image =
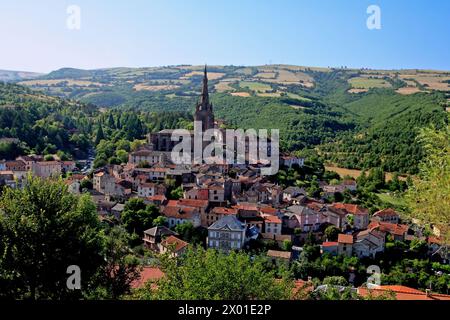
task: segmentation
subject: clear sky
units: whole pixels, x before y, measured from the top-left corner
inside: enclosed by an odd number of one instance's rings
[[[74,67],[87,69],[124,66],[137,67],[182,64],[254,65],[280,63],[313,66],[337,66],[383,68],[416,68],[450,70],[450,0],[442,0],[126,0],[0,0],[0,69],[46,72],[63,67]],[[381,10],[381,30],[369,30],[366,25],[368,5],[377,4]],[[78,5],[81,10],[81,30],[68,30],[66,23],[68,16],[66,10],[69,5]]]

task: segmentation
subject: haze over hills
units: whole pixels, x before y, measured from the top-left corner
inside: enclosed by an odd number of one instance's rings
[[[37,78],[38,77],[42,76],[44,75],[40,73],[30,72],[18,71],[0,70],[0,81],[20,81]]]

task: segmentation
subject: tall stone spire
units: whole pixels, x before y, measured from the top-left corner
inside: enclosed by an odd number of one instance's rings
[[[196,107],[196,111],[194,117],[194,121],[202,121],[202,128],[204,132],[209,129],[213,129],[215,125],[214,122],[214,118],[213,109],[212,105],[209,100],[208,84],[207,69],[206,65],[205,65],[202,90],[200,100]]]
[[[200,103],[202,108],[208,108],[209,106],[209,101],[208,82],[207,71],[207,67],[206,64],[204,70],[203,85],[202,90],[201,101]]]

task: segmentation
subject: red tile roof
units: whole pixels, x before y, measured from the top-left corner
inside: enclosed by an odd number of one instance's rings
[[[140,274],[140,277],[136,280],[132,282],[131,287],[134,288],[139,288],[144,286],[146,282],[151,281],[156,281],[164,277],[166,275],[159,268],[155,267],[144,267]]]
[[[167,248],[169,248],[169,247],[176,252],[177,252],[188,246],[188,243],[172,235],[165,239],[161,244],[163,246]]]
[[[381,210],[374,213],[373,216],[378,216],[382,217],[391,216],[398,216],[398,213],[393,209],[389,208],[387,209]]]
[[[177,205],[182,206],[194,207],[201,208],[205,208],[208,206],[209,202],[208,200],[187,199],[180,199],[177,204]]]
[[[282,222],[280,218],[276,216],[268,215],[264,215],[264,217],[263,217],[265,221],[265,222],[272,223],[276,223],[281,224]]]
[[[395,224],[384,222],[372,221],[368,226],[369,231],[370,230],[377,229],[383,232],[389,233],[395,235],[402,236],[408,231],[409,227],[406,225],[399,224]]]
[[[166,206],[162,212],[164,216],[172,218],[183,219],[191,219],[196,211],[196,209],[191,207],[183,207],[185,208],[178,207]]]
[[[338,236],[338,243],[349,244],[353,244],[353,237],[352,235],[340,234]]]
[[[385,285],[383,286],[379,286],[375,288],[370,289],[363,287],[358,288],[358,294],[364,297],[368,296],[371,294],[375,296],[385,295],[389,295],[389,293],[393,293],[396,300],[450,300],[450,295],[431,293],[424,292],[416,289],[404,286],[398,285]]]
[[[154,201],[159,201],[164,202],[167,198],[163,195],[155,195],[147,198],[149,199],[147,200]]]
[[[335,203],[331,206],[337,209],[341,209],[346,211],[349,213],[356,215],[366,215],[368,214],[368,210],[357,205],[353,204],[337,203]]]
[[[322,245],[324,247],[329,247],[338,246],[338,242],[323,242]]]
[[[220,215],[236,215],[237,213],[237,209],[233,208],[217,207],[216,207],[212,209],[212,213]]]

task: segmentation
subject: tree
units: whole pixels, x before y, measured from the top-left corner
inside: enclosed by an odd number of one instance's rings
[[[100,232],[100,223],[97,216],[96,209],[89,196],[85,195],[77,197],[69,193],[66,186],[61,182],[50,182],[29,176],[23,189],[16,189],[6,188],[0,200],[0,296],[19,299],[59,299],[78,298],[87,293],[98,269],[103,264],[102,245],[103,238]],[[69,290],[66,285],[67,276],[66,271],[70,265],[78,265],[82,271],[81,284],[81,290]]]
[[[153,224],[153,220],[158,217],[159,211],[157,207],[153,205],[147,206],[142,199],[138,198],[133,198],[128,200],[125,206],[121,216],[122,224],[124,227],[130,234],[135,233],[140,236],[146,229],[151,228]]]
[[[153,220],[153,226],[163,226],[167,225],[167,218],[164,216],[161,216],[157,217],[157,218]]]
[[[95,141],[95,145],[97,145],[101,142],[100,141],[105,139],[104,133],[103,130],[102,125],[100,122],[98,128],[96,135]]]
[[[99,270],[98,277],[99,285],[95,289],[94,293],[91,294],[90,298],[101,299],[116,299],[130,292],[132,282],[138,279],[140,275],[139,261],[132,253],[127,245],[130,241],[130,236],[120,227],[114,227],[106,232],[104,244],[104,254],[106,262],[103,267]]]
[[[275,280],[274,273],[266,271],[265,260],[260,256],[253,257],[243,252],[237,252],[233,251],[227,254],[211,249],[206,250],[200,247],[194,249],[189,247],[184,255],[177,259],[171,258],[167,255],[161,258],[161,267],[166,276],[159,281],[157,288],[150,285],[137,291],[134,297],[140,299],[157,299],[196,300],[203,299],[207,300],[216,299],[224,300],[285,299],[291,297],[292,282],[286,278],[280,281]]]
[[[450,143],[450,126],[447,125],[443,130],[437,130],[433,128],[423,129],[419,137],[423,145],[427,155],[426,159],[421,163],[419,179],[415,180],[408,190],[406,198],[410,211],[411,217],[418,219],[425,225],[433,225],[437,227],[441,230],[441,235],[446,244],[450,243]]]
[[[340,232],[340,230],[333,225],[329,226],[325,229],[325,234],[328,241],[337,241],[338,236]]]
[[[182,198],[183,196],[183,190],[181,186],[170,191],[170,193],[169,198],[173,200],[177,200]]]
[[[177,232],[183,240],[188,241],[188,243],[191,239],[194,233],[194,224],[193,226],[192,222],[186,222],[184,223],[178,224],[175,228],[175,232]]]

